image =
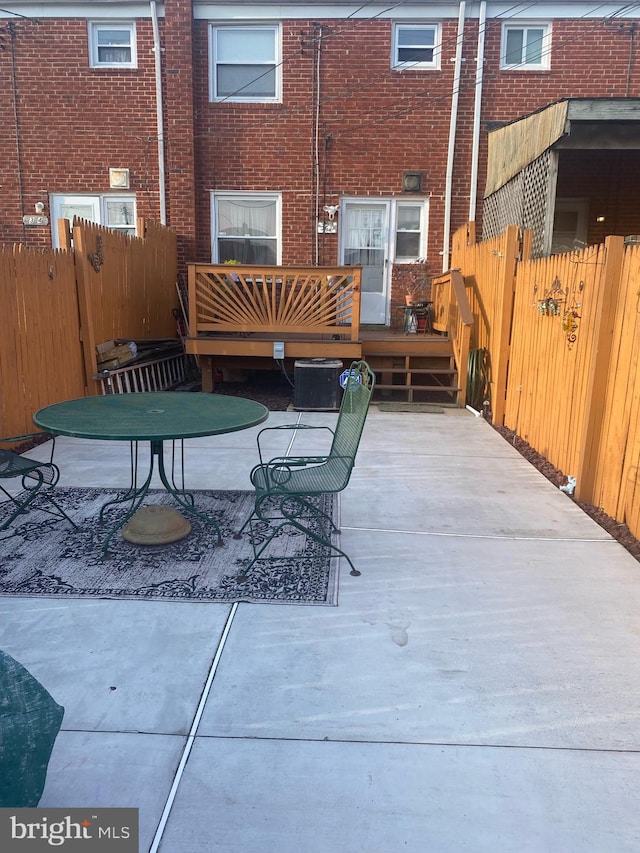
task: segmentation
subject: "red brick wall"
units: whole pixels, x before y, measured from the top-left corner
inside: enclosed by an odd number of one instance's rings
[[[158,218],[158,193],[155,94],[151,23],[143,20],[137,22],[138,69],[113,70],[89,68],[87,20],[42,19],[38,21],[19,20],[14,23],[15,91],[13,84],[11,39],[5,24],[2,30],[4,49],[0,50],[0,161],[2,172],[0,199],[0,242],[26,241],[31,245],[51,246],[50,226],[22,229],[22,215],[35,213],[35,202],[44,202],[49,216],[48,193],[109,192],[109,167],[128,167],[131,171],[131,190],[137,194],[138,215]],[[20,140],[21,183],[16,146],[16,135]]]
[[[310,20],[283,20],[283,102],[278,104],[209,103],[207,21],[192,21],[192,0],[166,0],[166,21],[160,20],[163,43],[163,72],[168,223],[177,230],[181,261],[210,259],[210,194],[211,190],[281,191],[283,199],[283,263],[310,264],[317,260],[330,265],[337,261],[337,237],[314,232],[319,210],[346,195],[373,198],[400,196],[403,171],[421,171],[425,174],[424,195],[430,198],[427,274],[441,272],[445,183],[457,19],[444,20],[441,71],[391,71],[391,21],[324,20],[320,59],[319,198],[315,200],[312,133],[314,110],[312,92],[317,30]],[[0,52],[0,154],[2,190],[0,194],[0,241],[49,245],[50,228],[23,229],[21,216],[53,192],[108,192],[108,166],[129,166],[140,215],[158,219],[159,207],[154,64],[151,20],[137,20],[138,69],[114,71],[88,68],[87,20],[44,19],[15,22],[16,100],[21,152],[22,190],[18,176],[10,40],[5,21],[1,25],[4,47]],[[629,63],[630,25],[592,20],[554,21],[551,70],[540,72],[499,71],[500,20],[487,23],[478,207],[480,211],[486,172],[484,162],[488,121],[508,122],[564,97],[640,97],[640,62]],[[477,22],[468,19],[466,26],[453,181],[451,231],[468,220]]]

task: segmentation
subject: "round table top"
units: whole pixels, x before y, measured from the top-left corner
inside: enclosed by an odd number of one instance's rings
[[[35,424],[48,432],[82,438],[137,441],[179,439],[227,433],[252,427],[265,421],[268,416],[268,409],[260,403],[239,397],[207,393],[179,392],[145,392],[117,394],[80,398],[54,404],[38,411],[33,418]]]

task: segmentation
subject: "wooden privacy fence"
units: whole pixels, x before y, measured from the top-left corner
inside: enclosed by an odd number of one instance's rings
[[[355,341],[359,339],[361,269],[357,267],[323,267],[307,268],[196,264],[190,264],[188,268],[189,280],[189,331],[191,335],[215,331],[233,333],[313,334],[318,335],[346,334]]]
[[[35,411],[47,404],[85,395],[85,383],[82,352],[79,340],[78,308],[74,259],[71,253],[56,250],[42,251],[4,245],[0,247],[0,314],[2,329],[0,336],[0,436],[18,435],[36,431],[31,417]]]
[[[96,344],[113,339],[177,338],[176,322],[172,312],[179,302],[176,288],[177,260],[175,233],[153,222],[138,221],[138,231],[143,237],[130,237],[82,220],[73,223],[73,243],[69,227],[61,227],[63,250],[38,250],[15,246],[0,246],[0,315],[3,329],[0,338],[0,435],[15,435],[34,431],[32,416],[39,408],[65,399],[102,393],[102,385],[93,378],[97,373]]]
[[[601,245],[540,259],[530,260],[530,236],[513,226],[499,237],[475,245],[471,229],[464,227],[454,236],[452,261],[462,274],[474,319],[471,346],[485,348],[493,421],[511,429],[568,476],[576,477],[576,498],[602,508],[610,516],[627,524],[634,535],[640,537],[640,487],[638,483],[640,451],[640,246],[625,246],[623,237],[610,237]]]

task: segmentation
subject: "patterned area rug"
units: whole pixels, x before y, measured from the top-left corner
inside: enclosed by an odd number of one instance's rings
[[[118,495],[114,490],[57,488],[54,494],[57,501],[80,528],[74,531],[68,523],[38,509],[30,511],[0,534],[0,595],[11,596],[79,597],[210,602],[252,602],[284,604],[337,605],[338,559],[306,535],[285,527],[264,553],[270,560],[257,562],[245,578],[242,571],[249,563],[253,553],[249,531],[239,539],[233,538],[251,512],[254,492],[228,491],[193,491],[196,507],[214,516],[221,529],[224,544],[218,547],[214,532],[196,518],[190,517],[192,532],[185,538],[172,544],[154,545],[136,545],[124,540],[119,532],[113,536],[107,558],[102,557],[102,543],[115,517],[110,510],[106,526],[98,523],[99,508]],[[150,491],[146,503],[175,505],[165,491]],[[337,502],[330,495],[321,497],[320,508],[336,520]],[[0,522],[9,515],[8,501],[0,505]]]

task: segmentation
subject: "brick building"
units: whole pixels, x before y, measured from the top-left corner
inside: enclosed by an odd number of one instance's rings
[[[450,234],[468,219],[481,219],[489,132],[562,99],[633,99],[640,97],[639,14],[635,6],[578,2],[521,4],[473,2],[325,3],[240,3],[197,0],[68,2],[14,0],[0,14],[0,182],[0,241],[42,246],[57,244],[56,220],[76,214],[133,232],[138,215],[166,221],[178,233],[181,262],[235,259],[245,263],[319,264],[358,263],[364,267],[363,323],[387,324],[407,271],[418,269],[429,277],[447,267]],[[562,191],[582,198],[596,178],[604,189],[602,157],[582,151]],[[638,179],[638,135],[620,162]],[[637,207],[626,201],[625,233],[640,232]],[[597,213],[582,206],[583,218]]]

